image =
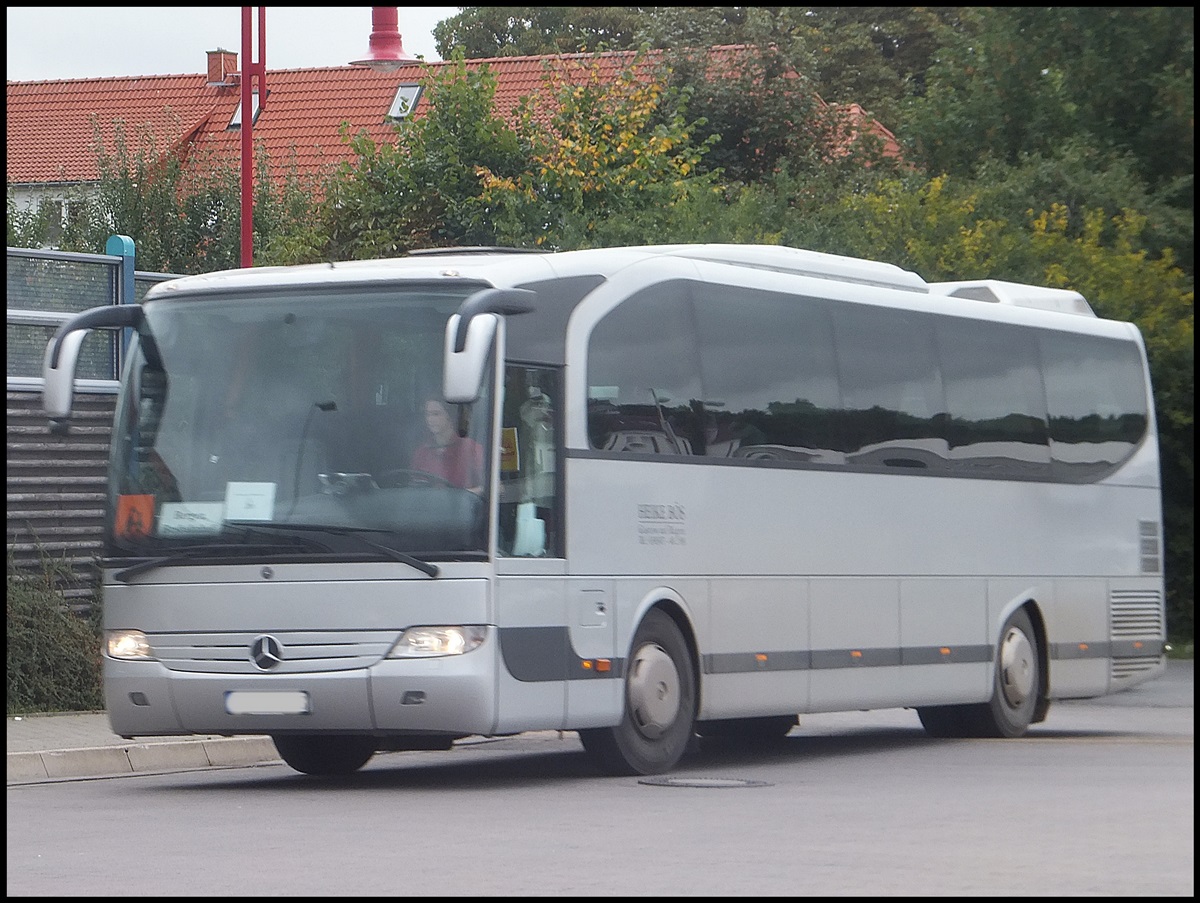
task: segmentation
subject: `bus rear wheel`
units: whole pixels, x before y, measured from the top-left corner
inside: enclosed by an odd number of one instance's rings
[[[1039,642],[1028,613],[1023,609],[1017,609],[1005,623],[996,655],[991,698],[986,704],[922,707],[917,710],[923,726],[928,734],[935,737],[1012,738],[1023,736],[1031,723],[1041,719],[1045,711],[1039,711],[1043,688]]]
[[[370,760],[376,751],[374,741],[366,737],[351,735],[306,734],[302,735],[274,735],[272,740],[280,756],[287,765],[302,773],[317,776],[332,776],[349,774],[358,770]]]
[[[693,736],[697,701],[696,676],[689,648],[679,628],[667,614],[657,609],[649,612],[636,632],[625,676],[625,706],[621,722],[616,727],[580,730],[579,734],[585,750],[601,770],[612,775],[658,774],[668,771],[682,758]]]

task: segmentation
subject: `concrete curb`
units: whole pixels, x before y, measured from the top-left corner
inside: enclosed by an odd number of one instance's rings
[[[219,766],[239,766],[281,761],[269,737],[212,738],[174,742],[144,743],[36,752],[15,752],[7,754],[7,783],[85,777],[101,777],[179,769],[195,769]]]

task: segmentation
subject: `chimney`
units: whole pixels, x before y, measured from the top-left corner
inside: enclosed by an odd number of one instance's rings
[[[232,85],[236,83],[236,79],[232,77],[237,71],[237,54],[220,48],[207,52],[207,85]]]

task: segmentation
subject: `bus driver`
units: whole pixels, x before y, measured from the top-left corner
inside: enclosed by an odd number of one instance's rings
[[[430,440],[415,448],[411,464],[412,468],[441,478],[460,488],[464,488],[476,493],[482,493],[484,454],[482,446],[472,438],[458,435],[448,404],[437,398],[428,398],[424,404],[424,417],[426,426],[430,434]]]

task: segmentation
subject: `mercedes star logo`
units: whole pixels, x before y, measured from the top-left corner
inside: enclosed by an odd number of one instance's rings
[[[270,635],[260,635],[253,640],[249,648],[251,661],[261,670],[270,670],[276,667],[282,662],[283,654],[282,645],[278,639]]]

